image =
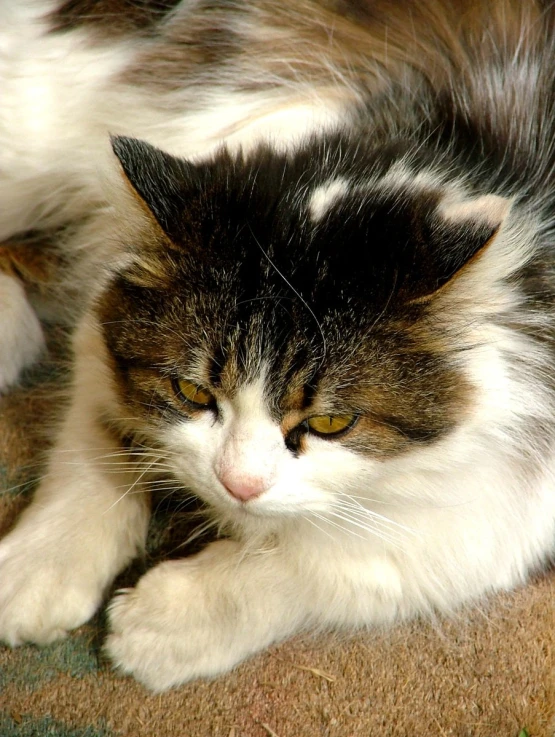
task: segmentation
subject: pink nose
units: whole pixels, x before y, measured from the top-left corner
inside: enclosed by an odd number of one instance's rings
[[[234,497],[242,501],[247,501],[260,495],[268,488],[264,480],[259,477],[245,476],[235,476],[228,474],[220,477],[220,481],[229,493]]]

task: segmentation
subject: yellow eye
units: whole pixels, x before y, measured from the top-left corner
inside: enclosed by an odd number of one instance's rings
[[[348,430],[356,423],[357,416],[352,414],[350,415],[328,415],[314,416],[307,419],[307,423],[310,430],[317,435],[324,435],[328,436],[338,434]]]
[[[210,391],[190,381],[181,379],[177,379],[174,383],[174,388],[178,396],[191,404],[201,408],[211,408],[215,403],[215,399]]]

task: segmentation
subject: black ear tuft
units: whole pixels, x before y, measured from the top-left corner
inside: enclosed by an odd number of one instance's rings
[[[181,219],[186,202],[186,193],[191,186],[194,167],[187,162],[176,158],[143,141],[131,138],[118,136],[111,138],[112,147],[130,184],[144,202],[166,234],[171,237]]]

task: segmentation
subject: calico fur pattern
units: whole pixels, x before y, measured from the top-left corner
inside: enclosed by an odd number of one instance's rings
[[[552,557],[555,531],[555,442],[553,220],[554,12],[540,2],[372,2],[361,0],[148,3],[28,0],[0,8],[0,88],[0,238],[14,242],[26,232],[55,232],[61,263],[58,300],[75,328],[73,378],[68,406],[35,499],[0,545],[0,638],[10,645],[50,642],[91,618],[115,577],[143,548],[149,519],[148,484],[191,490],[204,502],[222,537],[195,556],[159,565],[109,603],[110,634],[105,649],[117,667],[155,690],[222,673],[253,653],[300,630],[369,626],[436,611],[448,612],[489,592],[516,586]],[[14,271],[0,273],[0,390],[6,391],[42,350],[40,324]],[[341,432],[328,436],[310,423],[319,418],[346,418]]]

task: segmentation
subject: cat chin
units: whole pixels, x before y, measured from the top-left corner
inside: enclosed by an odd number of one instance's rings
[[[326,509],[316,510],[310,510],[299,508],[293,508],[277,502],[268,502],[262,499],[244,503],[234,507],[233,511],[239,520],[253,519],[278,520],[288,520],[301,518],[314,513],[325,513]]]

